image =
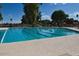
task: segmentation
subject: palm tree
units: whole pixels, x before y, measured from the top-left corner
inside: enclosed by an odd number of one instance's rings
[[[3,18],[1,12],[0,14],[0,22]]]
[[[77,13],[76,16],[78,20],[79,15]]]
[[[37,20],[37,17],[39,13],[39,5],[41,4],[35,3],[27,3],[23,4],[24,6],[24,12],[25,14],[22,19],[22,23],[27,24],[31,24],[32,25],[36,24]]]
[[[78,14],[75,16],[78,17]]]
[[[13,19],[11,17],[10,22],[11,24],[13,20]]]
[[[0,3],[0,8],[1,10],[2,6]]]
[[[0,21],[4,20],[3,19],[1,11],[0,14]],[[2,7],[0,3],[0,11]]]
[[[40,11],[37,18],[39,22],[40,20],[41,22],[41,16],[42,16]]]

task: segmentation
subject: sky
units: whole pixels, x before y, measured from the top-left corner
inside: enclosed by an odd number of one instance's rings
[[[57,3],[59,4],[53,3],[55,4],[51,3],[49,4],[43,4],[40,9],[42,12],[42,16],[43,14],[42,18],[45,19],[50,19],[51,21],[51,14],[56,10],[62,10],[67,14],[69,15],[69,18],[74,18],[75,20],[79,18],[76,17],[76,14],[79,14],[79,4],[75,3],[69,3],[71,4],[65,3],[67,4],[63,3],[65,4]]]
[[[3,7],[0,9],[1,14],[2,12],[3,20],[4,23],[9,23],[11,18],[14,20],[11,22],[16,23],[20,23],[23,15],[24,15],[23,9],[23,5],[19,3],[5,3],[0,5]]]
[[[76,16],[76,14],[79,14],[79,4],[77,3],[69,3],[71,4],[65,3],[64,4],[58,3],[45,3],[41,5],[40,8],[39,8],[42,14],[42,20],[47,19],[51,20],[51,14],[56,10],[63,10],[67,15],[68,13],[70,18],[78,19]],[[13,19],[12,23],[20,23],[23,15],[24,15],[23,9],[23,5],[20,3],[4,3],[0,5],[2,5],[2,9],[1,7],[0,12],[2,13],[3,19],[4,24],[5,23],[9,23],[11,18]]]

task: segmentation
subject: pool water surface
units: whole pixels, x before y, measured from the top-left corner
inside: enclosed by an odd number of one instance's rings
[[[5,30],[0,30],[0,43],[1,41],[1,40],[5,32]]]
[[[55,37],[64,36],[76,34],[79,34],[79,32],[74,31],[69,29],[63,28],[46,28],[32,27],[28,27],[26,28],[10,28],[8,29],[6,34],[3,40],[3,44],[4,43],[16,42],[23,41],[33,40],[38,39],[36,40],[43,38],[50,38],[53,37],[51,38]],[[4,35],[2,34],[0,34],[0,36]],[[1,38],[2,38],[3,37],[1,37]]]

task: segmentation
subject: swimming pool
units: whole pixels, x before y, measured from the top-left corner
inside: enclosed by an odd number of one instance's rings
[[[8,32],[6,33],[2,43],[7,43],[14,42],[25,41],[37,39],[37,40],[41,38],[48,38],[55,37],[64,36],[68,35],[79,34],[79,32],[74,31],[69,29],[63,28],[47,28],[43,27],[45,28],[39,27],[28,27],[26,28],[10,28],[6,31]],[[0,35],[1,37],[1,33]]]
[[[0,43],[1,41],[1,40],[5,32],[5,30],[0,30]]]

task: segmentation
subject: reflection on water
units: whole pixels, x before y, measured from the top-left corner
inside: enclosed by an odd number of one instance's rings
[[[31,27],[29,28],[23,28],[22,30],[23,34],[34,37],[40,37],[38,38],[43,37],[41,36],[47,37],[50,36],[48,37],[52,36],[53,32],[54,34],[54,29],[48,28],[43,28],[33,27],[35,28]]]
[[[61,28],[49,28],[45,27],[47,28],[43,27],[45,28],[41,27],[29,27],[27,28],[20,28],[23,36],[32,37],[30,38],[34,38],[37,37],[35,38],[47,37],[60,36],[61,36],[70,34],[74,33],[72,34],[76,33],[69,30]],[[71,32],[72,32],[72,33],[71,33]]]

